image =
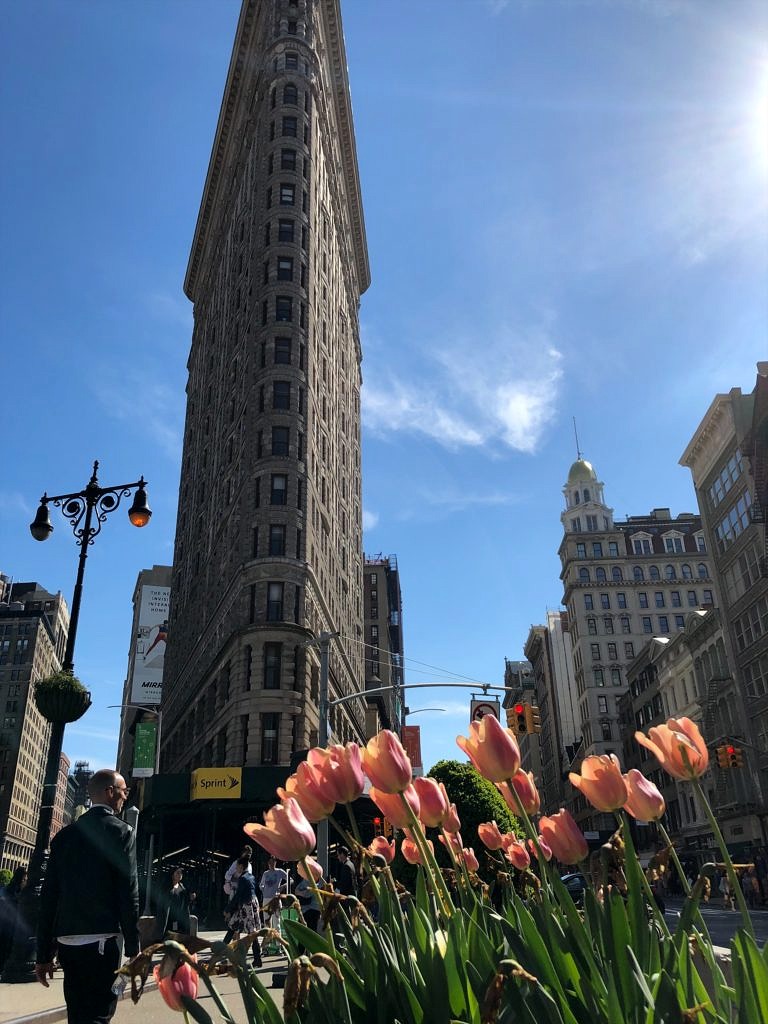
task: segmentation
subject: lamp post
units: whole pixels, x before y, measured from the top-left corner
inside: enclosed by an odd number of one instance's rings
[[[159,706],[154,707],[128,703],[116,705],[109,705],[108,708],[133,709],[152,714],[156,716],[157,728],[155,739],[154,764],[154,776],[159,776],[160,770],[160,748],[162,732],[162,712]],[[154,849],[154,832],[150,832],[148,849],[145,888],[145,898],[143,916],[149,916],[151,912],[151,878]]]
[[[74,666],[74,652],[81,602],[84,573],[88,550],[109,514],[118,508],[123,498],[135,493],[128,515],[131,524],[139,528],[149,523],[152,513],[147,501],[146,482],[142,476],[138,481],[107,487],[100,487],[97,476],[99,462],[94,461],[92,477],[82,491],[51,496],[43,494],[34,520],[29,527],[34,540],[46,541],[53,531],[48,508],[50,503],[60,508],[71,526],[80,551],[67,640],[62,667],[64,673],[72,673]],[[64,732],[65,720],[51,721],[51,730],[35,844],[28,870],[28,884],[22,892],[19,904],[21,927],[16,929],[13,948],[2,975],[2,981],[14,983],[34,980],[34,939],[38,922],[40,892],[45,873]]]

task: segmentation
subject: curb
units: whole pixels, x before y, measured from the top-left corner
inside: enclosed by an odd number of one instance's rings
[[[9,1019],[5,1024],[54,1024],[67,1019],[67,1009],[64,1004],[34,1013]],[[144,987],[143,995],[156,989],[158,984],[150,974]],[[130,985],[128,985],[118,1000],[118,1003],[131,999]]]

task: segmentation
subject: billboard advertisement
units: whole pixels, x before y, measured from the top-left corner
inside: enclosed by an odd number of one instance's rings
[[[130,702],[143,705],[160,705],[163,668],[168,632],[168,619],[170,592],[170,587],[145,585],[141,589],[137,631],[134,638],[133,667]]]

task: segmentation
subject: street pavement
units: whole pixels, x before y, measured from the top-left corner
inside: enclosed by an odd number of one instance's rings
[[[0,983],[0,1024],[52,1024],[66,1020],[61,971],[58,970],[47,988],[36,982],[12,985]],[[179,1024],[182,1016],[165,1005],[151,977],[138,1004],[134,1005],[130,997],[130,986],[127,986],[113,1020],[119,1024]],[[237,979],[225,976],[216,976],[215,985],[236,1020],[243,1018],[242,1003]],[[272,973],[287,965],[286,957],[266,956],[262,970],[256,972],[282,1013],[283,989],[271,989]],[[215,1020],[221,1019],[205,987],[200,985],[199,1000]],[[207,939],[221,939],[221,932],[200,935]]]
[[[738,910],[734,911],[723,907],[721,898],[701,906],[702,915],[715,945],[728,947],[733,935],[741,923],[741,915]],[[755,931],[757,942],[761,946],[768,941],[768,909],[756,909],[749,912]],[[666,920],[672,930],[682,905],[682,899],[666,899]]]

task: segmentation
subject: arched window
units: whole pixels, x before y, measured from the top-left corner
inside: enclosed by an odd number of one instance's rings
[[[623,574],[621,568],[618,566],[614,566],[611,571],[612,575],[612,579],[615,581],[623,581]]]
[[[709,575],[709,573],[706,564],[700,562],[697,567],[698,574],[699,578],[706,579]]]
[[[682,575],[683,579],[692,579],[692,570],[690,564],[683,564],[681,568]]]
[[[580,502],[580,495],[578,490],[577,489],[574,493],[574,504],[578,505]]]
[[[590,501],[590,493],[589,489],[585,488],[583,492],[583,498],[585,502],[586,502]]]
[[[658,566],[652,565],[649,569],[649,576],[650,580],[660,580],[660,572]]]
[[[298,101],[298,90],[296,84],[289,83],[284,86],[283,93],[283,104],[297,105]]]
[[[667,564],[665,568],[665,578],[668,580],[674,580],[677,578],[675,566],[671,564]]]
[[[588,568],[580,568],[579,573],[579,577],[580,581],[585,582],[590,582],[590,574]]]
[[[644,580],[644,574],[643,569],[639,566],[633,566],[633,577],[635,581],[640,581]]]
[[[606,576],[606,572],[603,567],[599,567],[595,570],[596,574],[596,580],[599,582],[605,582],[607,577]]]

